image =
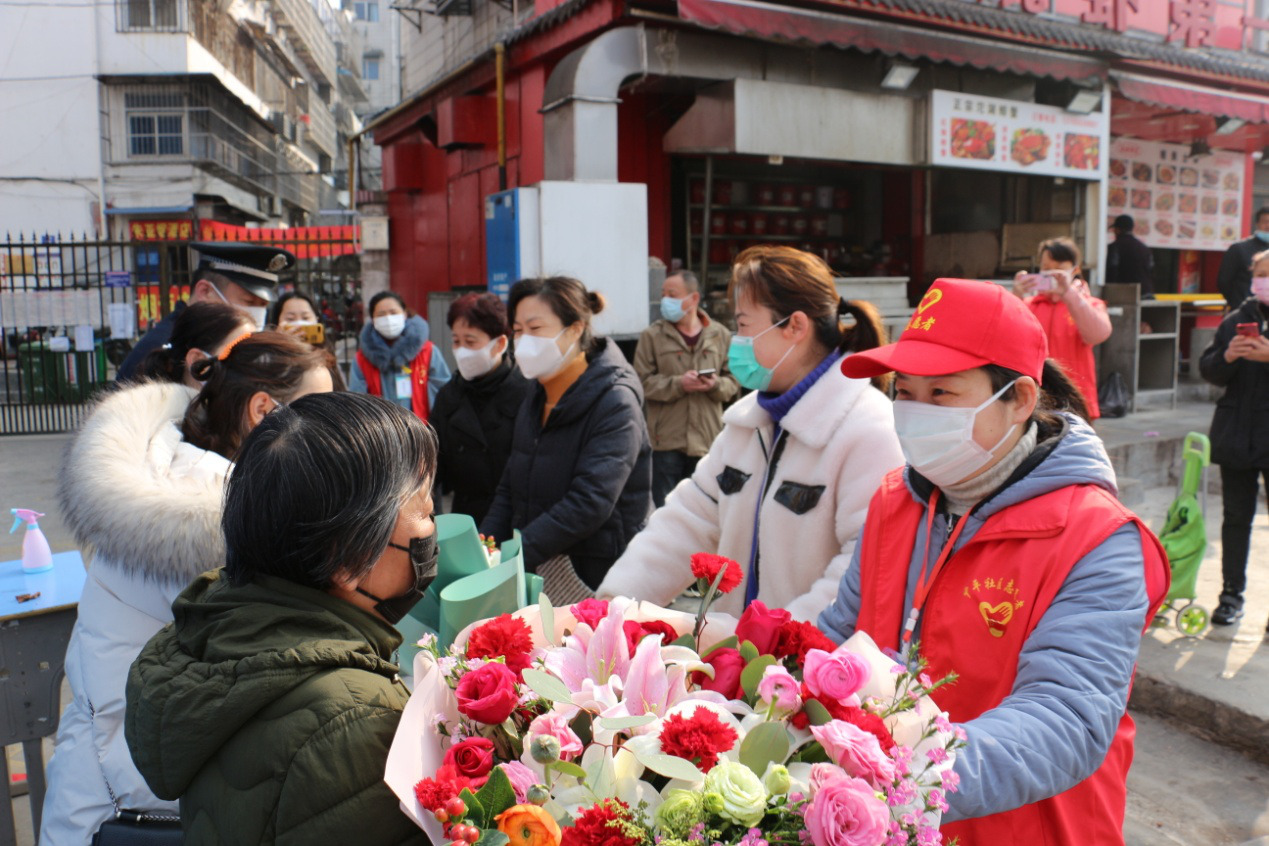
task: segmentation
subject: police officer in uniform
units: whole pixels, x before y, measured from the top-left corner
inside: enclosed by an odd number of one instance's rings
[[[255,243],[227,242],[194,242],[189,245],[199,254],[200,260],[195,272],[191,302],[223,302],[247,312],[259,328],[264,328],[268,304],[275,301],[280,272],[294,266],[296,260],[294,254],[284,249]],[[117,380],[122,382],[134,379],[138,368],[149,352],[169,342],[175,320],[187,303],[178,301],[175,309],[155,325],[139,340],[118,370]]]

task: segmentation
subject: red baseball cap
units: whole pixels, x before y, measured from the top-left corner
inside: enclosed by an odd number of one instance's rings
[[[842,362],[841,371],[850,378],[872,377],[891,371],[920,376],[940,376],[991,364],[1014,370],[1040,381],[1048,349],[1046,336],[1040,323],[1023,301],[1005,288],[992,282],[956,279],[937,279],[924,295],[897,342],[867,351],[850,354]]]

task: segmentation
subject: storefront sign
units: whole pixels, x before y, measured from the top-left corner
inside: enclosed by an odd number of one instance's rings
[[[141,241],[190,240],[193,234],[193,222],[188,220],[180,221],[164,221],[134,220],[129,223],[129,233],[132,240]]]
[[[931,94],[931,161],[936,165],[1094,180],[1104,179],[1109,130],[1107,113],[1077,114],[1055,107],[961,93],[935,90]]]
[[[1246,167],[1245,154],[1223,151],[1201,156],[1190,156],[1188,146],[1116,137],[1111,144],[1110,178],[1107,201],[1109,218],[1128,213],[1135,219],[1134,235],[1151,247],[1203,250],[1223,250],[1240,237]]]

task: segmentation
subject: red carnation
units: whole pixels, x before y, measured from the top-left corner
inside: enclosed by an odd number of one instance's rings
[[[531,665],[529,654],[533,648],[531,629],[524,621],[509,614],[504,614],[483,624],[472,631],[467,644],[466,655],[468,659],[480,658],[489,659],[504,658],[507,666],[519,677],[521,672]]]
[[[689,720],[678,714],[673,715],[664,722],[660,732],[661,749],[665,754],[674,755],[693,762],[704,772],[711,770],[718,762],[718,755],[731,750],[739,739],[734,729],[720,721],[717,715],[708,708],[698,706]]]
[[[778,658],[795,657],[798,666],[805,664],[806,653],[812,649],[820,649],[831,654],[837,646],[814,625],[808,622],[789,620],[781,625],[777,633],[777,639],[773,654]]]
[[[742,571],[738,563],[723,556],[705,553],[698,553],[691,556],[691,571],[696,578],[703,580],[712,585],[720,570],[725,572],[718,586],[718,592],[722,594],[728,593],[740,584],[743,576]]]
[[[615,798],[602,801],[580,813],[572,825],[564,828],[562,834],[561,846],[638,846],[643,838],[625,833],[624,827],[630,820],[628,805]]]
[[[459,796],[463,788],[468,786],[465,780],[454,778],[446,778],[444,774],[438,773],[438,778],[424,778],[415,785],[414,792],[421,806],[433,813],[442,810],[447,802],[451,799]]]
[[[627,620],[623,624],[623,630],[627,641],[630,654],[633,655],[640,641],[650,635],[662,635],[662,646],[672,644],[679,636],[674,628],[667,623],[656,620],[641,622]]]

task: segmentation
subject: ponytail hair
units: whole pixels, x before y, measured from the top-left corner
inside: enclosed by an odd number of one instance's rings
[[[509,292],[508,313],[512,322],[516,321],[516,309],[520,302],[531,296],[541,299],[551,310],[566,328],[580,322],[584,325],[578,347],[589,357],[597,348],[591,325],[593,317],[603,311],[607,304],[605,299],[600,293],[587,290],[582,282],[574,278],[563,276],[551,277],[522,279],[513,284]]]
[[[250,317],[243,311],[220,302],[188,304],[175,319],[169,343],[153,350],[144,358],[136,378],[181,383],[185,376],[185,359],[191,349],[203,350],[209,356],[215,356],[226,342],[238,333],[254,325]]]
[[[1059,363],[1049,357],[1044,363],[1040,381],[1038,402],[1029,420],[1047,428],[1060,429],[1062,424],[1059,414],[1065,412],[1077,415],[1087,422],[1092,423],[1086,400]],[[998,365],[988,364],[982,368],[989,375],[993,392],[998,391],[1025,374]],[[1016,394],[1012,385],[1000,398],[1006,401],[1014,399]]]
[[[200,448],[215,452],[232,460],[249,431],[247,411],[250,400],[258,392],[264,391],[280,404],[285,404],[295,397],[304,378],[311,370],[331,367],[334,362],[329,352],[311,346],[286,333],[274,331],[264,331],[244,335],[233,341],[215,358],[202,359],[191,366],[191,375],[204,385],[188,408],[181,427],[183,439]]]
[[[887,343],[886,332],[878,311],[871,303],[860,300],[847,301],[839,296],[832,271],[824,260],[815,254],[786,246],[760,245],[741,251],[733,265],[728,294],[734,304],[742,291],[755,303],[770,310],[779,321],[799,311],[806,315],[814,328],[815,338],[826,354],[831,351],[842,353],[865,351]],[[891,376],[887,374],[872,379],[874,385],[885,391]],[[844,324],[841,318],[847,316],[853,318],[853,325]]]

